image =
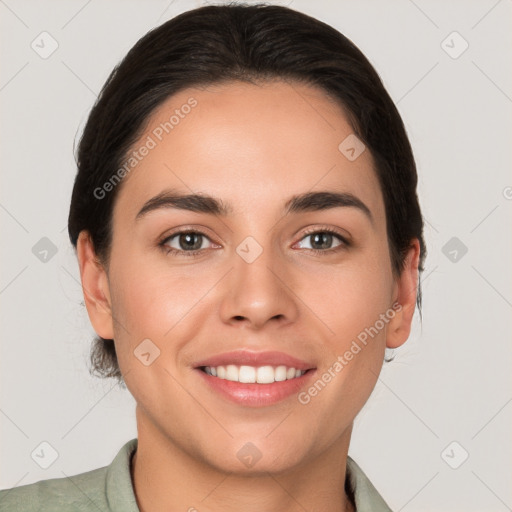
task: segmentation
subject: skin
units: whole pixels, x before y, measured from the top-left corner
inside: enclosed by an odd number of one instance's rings
[[[372,392],[382,366],[385,347],[398,347],[408,339],[415,306],[419,251],[418,241],[413,239],[400,277],[392,274],[383,199],[369,149],[351,163],[337,147],[353,131],[342,108],[318,88],[276,81],[257,85],[234,82],[182,91],[170,98],[152,114],[147,130],[133,147],[137,149],[154,129],[192,96],[199,104],[124,178],[114,209],[112,242],[109,265],[99,264],[87,233],[81,232],[77,250],[86,305],[94,330],[103,338],[114,339],[120,366],[127,386],[137,402],[138,449],[132,463],[134,488],[141,512],[197,509],[202,511],[353,511],[343,487],[352,423]],[[320,376],[350,347],[353,340],[397,302],[403,307],[367,345],[305,406],[294,396],[269,407],[245,407],[230,402],[206,386],[192,365],[203,358],[243,347],[253,351],[280,350],[312,363]],[[199,192],[216,196],[232,207],[233,212],[225,217],[168,208],[152,211],[138,220],[134,219],[146,201],[170,186],[184,193]],[[283,215],[283,205],[291,196],[312,191],[351,192],[368,206],[372,220],[357,208],[345,207]],[[201,255],[189,256],[167,254],[157,243],[179,226],[204,232]],[[319,232],[328,226],[351,242],[345,247],[335,235],[322,254],[311,253],[315,240],[304,231]],[[147,337],[160,349],[160,356],[147,367],[134,354],[135,348]],[[235,250],[248,235],[254,238],[264,250],[256,260],[248,264]],[[237,451],[250,441],[261,451],[261,459],[250,469],[239,461]],[[176,249],[188,250],[177,235],[166,243]]]

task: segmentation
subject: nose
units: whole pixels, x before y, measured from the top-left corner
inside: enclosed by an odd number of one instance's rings
[[[231,324],[246,324],[248,328],[255,330],[260,329],[271,321],[277,326],[284,325],[295,321],[299,313],[298,300],[294,292],[294,277],[286,263],[267,248],[263,248],[262,252],[254,261],[246,260],[237,253],[233,253],[233,268],[229,273],[226,280],[220,311],[223,322]]]

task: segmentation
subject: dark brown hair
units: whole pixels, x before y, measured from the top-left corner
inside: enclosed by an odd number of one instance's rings
[[[274,5],[237,3],[219,6],[206,6],[185,12],[149,32],[140,39],[110,74],[89,116],[77,149],[77,172],[72,195],[68,223],[69,238],[76,249],[78,235],[83,229],[89,232],[97,255],[101,262],[108,265],[111,240],[113,207],[121,186],[113,187],[112,191],[99,197],[95,191],[115,175],[132,146],[142,133],[150,114],[170,96],[186,88],[230,81],[260,82],[264,80],[283,79],[319,87],[338,101],[347,113],[354,132],[370,150],[376,165],[376,171],[384,198],[390,252],[394,275],[400,275],[412,239],[418,238],[421,250],[419,270],[422,271],[426,250],[423,238],[423,221],[416,191],[417,175],[413,153],[400,115],[376,72],[365,56],[349,39],[329,25],[290,8]],[[114,377],[123,382],[117,359],[113,340],[95,338],[91,353],[92,370],[103,377]],[[421,288],[418,284],[417,303],[421,314]]]

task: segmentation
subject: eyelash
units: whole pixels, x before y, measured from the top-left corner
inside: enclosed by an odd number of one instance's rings
[[[168,247],[166,243],[173,238],[181,234],[195,234],[210,238],[205,233],[195,230],[184,230],[175,232],[169,236],[167,236],[157,244],[166,254],[178,255],[188,257],[198,256],[204,249],[200,249],[193,251],[184,251]],[[316,228],[316,229],[306,232],[300,240],[314,234],[323,233],[328,233],[336,236],[342,243],[334,248],[324,250],[316,249],[305,249],[316,255],[325,255],[326,253],[331,254],[334,252],[345,249],[351,245],[348,240],[335,230],[330,228],[322,228],[320,229]]]

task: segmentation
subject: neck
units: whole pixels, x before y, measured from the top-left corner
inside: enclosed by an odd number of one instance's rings
[[[316,457],[280,473],[263,472],[247,475],[225,472],[187,453],[160,431],[144,422],[138,422],[138,446],[131,462],[132,480],[138,506],[140,512],[167,512],[172,509],[190,512],[212,512],[220,510],[227,512],[243,510],[247,512],[280,512],[284,510],[288,512],[355,512],[355,507],[345,491],[346,465],[351,428],[323,453]]]

